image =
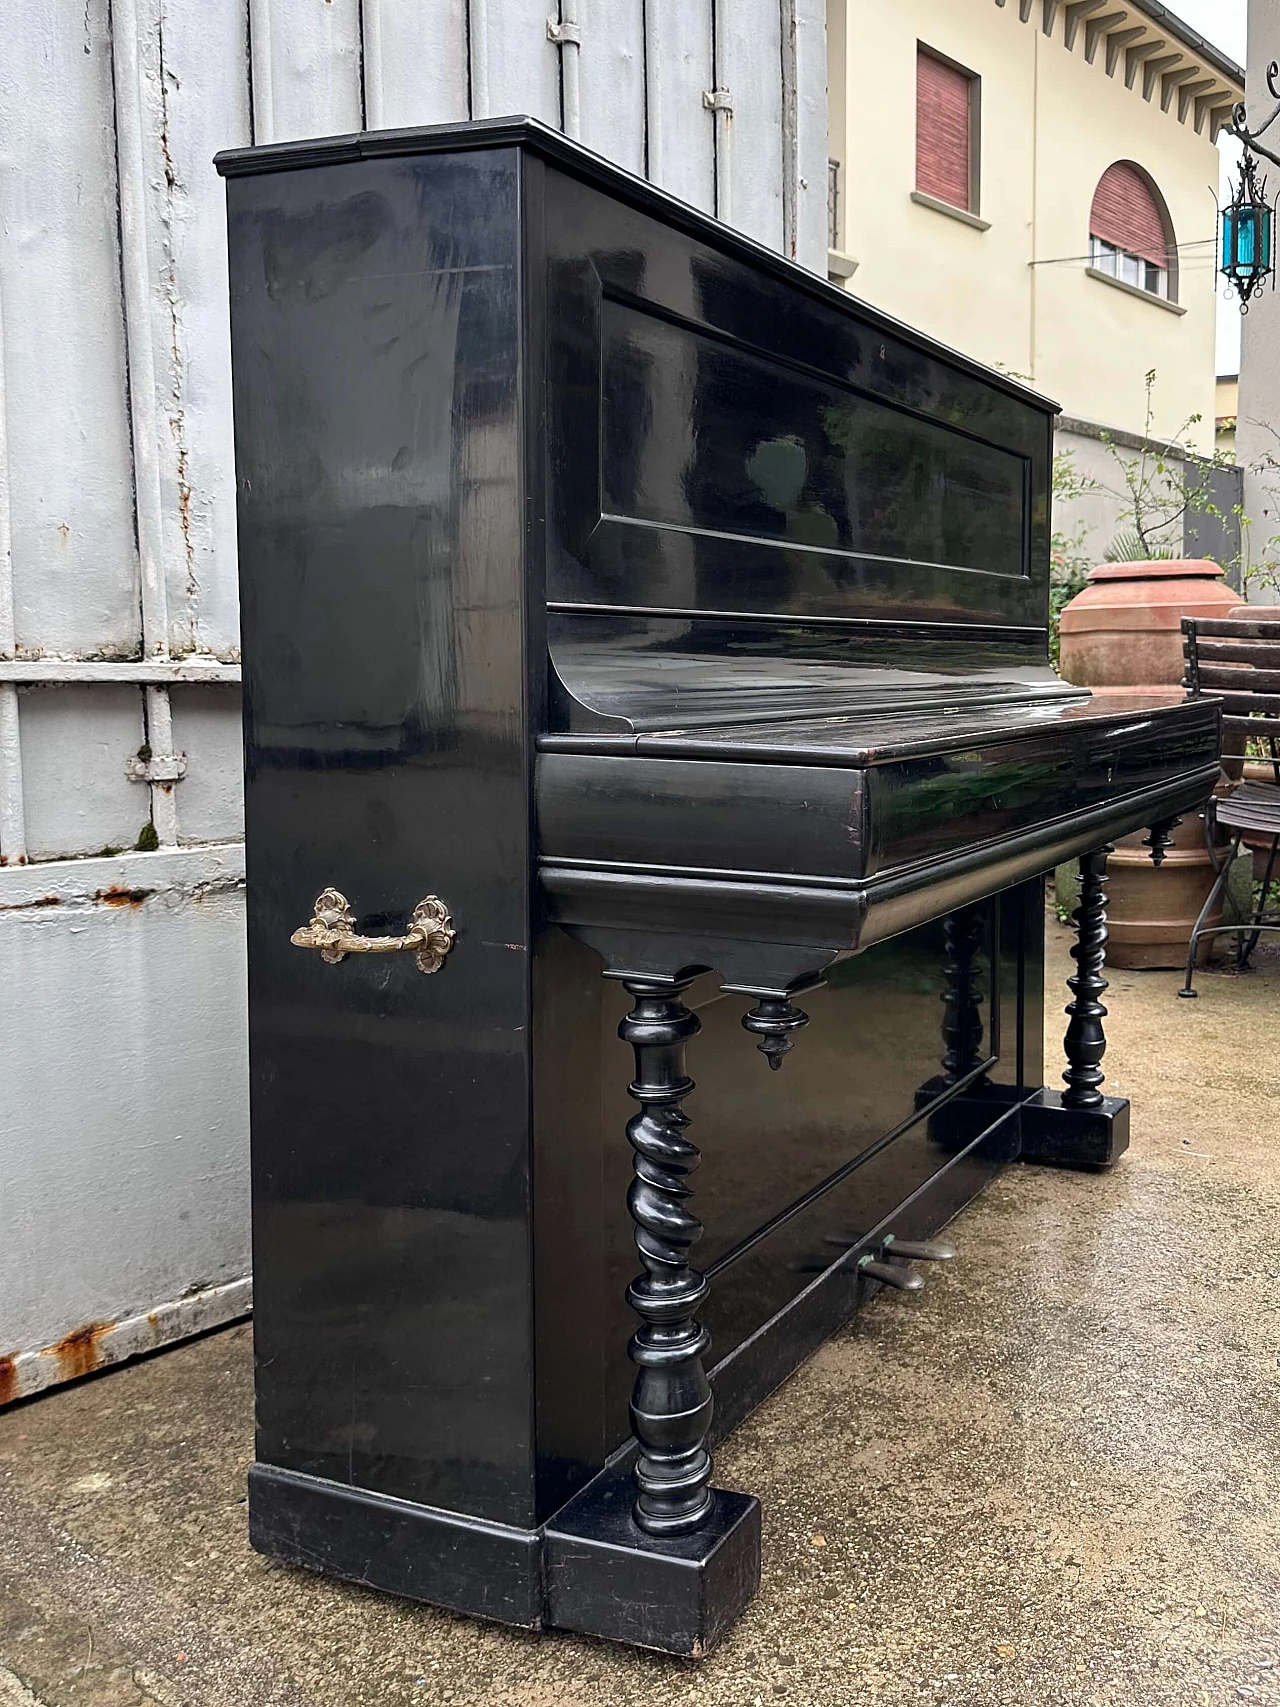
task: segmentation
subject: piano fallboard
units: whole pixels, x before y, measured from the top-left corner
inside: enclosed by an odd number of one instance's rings
[[[541,881],[553,918],[568,925],[601,924],[605,914],[639,932],[693,932],[710,966],[741,959],[727,939],[751,928],[835,957],[938,916],[969,899],[1025,878],[1203,799],[1215,776],[1216,707],[1170,692],[1146,697],[1105,696],[893,719],[830,717],[757,726],[598,737],[546,736],[540,743],[536,786]]]

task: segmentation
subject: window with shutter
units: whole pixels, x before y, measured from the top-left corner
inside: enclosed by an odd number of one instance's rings
[[[970,213],[977,213],[977,160],[975,126],[977,77],[920,46],[917,57],[916,150],[916,190]]]
[[[1141,168],[1125,160],[1110,165],[1096,187],[1090,212],[1089,245],[1091,265],[1110,276],[1169,300],[1176,299],[1176,253],[1168,214],[1153,182]]]

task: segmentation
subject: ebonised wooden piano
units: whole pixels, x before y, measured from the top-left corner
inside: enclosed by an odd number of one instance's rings
[[[258,1430],[249,1501],[252,1544],[279,1559],[520,1626],[556,1625],[692,1655],[706,1651],[750,1597],[759,1577],[759,1502],[713,1486],[710,1448],[881,1285],[919,1286],[943,1226],[1007,1162],[1109,1165],[1126,1145],[1128,1107],[1103,1089],[1105,865],[1108,842],[1149,825],[1158,860],[1172,819],[1202,803],[1217,775],[1218,708],[1208,700],[1109,700],[1058,681],[1046,653],[1052,404],[915,333],[526,119],[277,145],[220,156],[228,193],[244,650]],[[1042,1064],[1043,874],[1074,856],[1084,868],[1064,1073]]]

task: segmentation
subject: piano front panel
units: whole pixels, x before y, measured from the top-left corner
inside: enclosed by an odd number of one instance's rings
[[[747,543],[770,540],[810,551],[817,603],[838,606],[850,558],[867,557],[1025,577],[1027,458],[1007,450],[711,334],[606,297],[601,310],[601,500],[606,519],[733,536]],[[725,588],[701,588],[711,607],[732,608],[743,591],[737,574]],[[666,455],[655,457],[648,439],[661,439]],[[692,407],[662,407],[692,398]]]
[[[543,234],[548,292],[548,599],[563,604],[801,617],[905,619],[1043,627],[1046,621],[1047,509],[1050,419],[1047,409],[966,371],[963,362],[925,353],[858,314],[857,305],[803,297],[766,274],[556,171],[547,171]]]

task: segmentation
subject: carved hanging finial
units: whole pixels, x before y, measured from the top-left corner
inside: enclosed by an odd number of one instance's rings
[[[794,1033],[810,1022],[808,1014],[792,1004],[788,997],[762,997],[757,1000],[756,1005],[743,1016],[742,1023],[745,1029],[760,1037],[757,1048],[765,1056],[771,1071],[780,1069],[786,1056],[795,1045]]]
[[[1147,836],[1143,838],[1143,846],[1148,848],[1152,865],[1158,869],[1166,857],[1166,851],[1172,844],[1172,832],[1181,821],[1181,815],[1157,821],[1151,825]]]

